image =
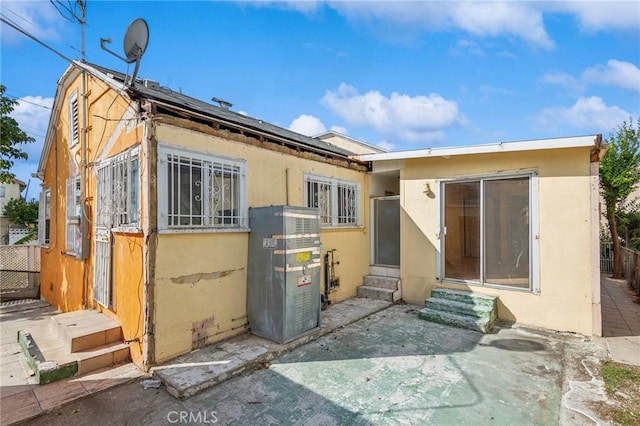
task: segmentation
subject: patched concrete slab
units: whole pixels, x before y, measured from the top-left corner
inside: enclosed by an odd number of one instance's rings
[[[603,423],[589,410],[590,402],[606,398],[593,368],[606,354],[606,349],[589,338],[572,334],[522,328],[502,328],[488,335],[429,322],[417,318],[419,306],[396,305],[330,333],[258,367],[246,369],[245,373],[185,400],[174,399],[161,389],[143,389],[140,383],[131,384],[78,401],[37,420],[33,424],[70,426],[89,424],[99,417],[107,424],[147,424],[206,423],[242,425],[279,424],[367,425],[372,424],[444,425],[485,424],[506,425]]]
[[[283,344],[279,344],[251,334],[245,334],[229,340],[200,349],[179,357],[165,364],[152,369],[154,375],[161,380],[168,392],[176,398],[187,398],[241,373],[247,369],[268,361],[276,357],[322,336],[337,328],[347,325],[390,306],[389,302],[365,299],[350,299],[344,302],[333,305],[321,313],[321,326],[290,342]]]

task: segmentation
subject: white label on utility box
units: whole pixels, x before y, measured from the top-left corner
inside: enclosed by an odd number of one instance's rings
[[[311,275],[301,275],[303,276],[298,276],[297,281],[297,286],[300,287],[312,284],[312,279]]]
[[[271,238],[263,238],[263,248],[267,249],[268,248],[277,248],[277,239]]]

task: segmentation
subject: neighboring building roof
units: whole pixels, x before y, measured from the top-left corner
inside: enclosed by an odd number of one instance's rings
[[[60,103],[64,101],[61,95],[77,73],[83,70],[98,78],[123,95],[133,99],[144,98],[163,106],[177,108],[185,112],[208,117],[219,122],[282,141],[286,141],[301,149],[324,155],[342,158],[355,162],[360,162],[352,157],[352,152],[315,138],[309,137],[255,118],[232,111],[194,98],[161,86],[156,81],[137,78],[131,87],[126,87],[124,83],[126,74],[97,65],[78,61],[74,61],[60,78],[49,123],[49,129],[53,129],[61,111],[65,110]],[[47,157],[51,145],[54,132],[48,131],[38,169],[39,176],[43,175]]]
[[[0,183],[1,184],[4,186],[11,185],[18,185],[19,189],[20,193],[21,192],[26,188],[27,184],[20,180],[16,178],[13,178],[12,180],[8,182],[4,182]]]
[[[313,137],[322,140],[333,145],[353,152],[353,154],[367,154],[388,152],[388,150],[370,144],[332,130],[315,136]]]
[[[583,136],[533,140],[495,143],[478,145],[450,147],[427,148],[426,149],[359,155],[355,157],[361,160],[368,161],[399,160],[432,157],[447,157],[461,155],[508,152],[559,149],[563,148],[592,147],[594,152],[600,159],[604,152],[605,144],[603,144],[601,135]]]
[[[24,190],[26,188],[27,184],[20,180],[16,178],[14,178],[11,183],[19,185],[20,191]]]

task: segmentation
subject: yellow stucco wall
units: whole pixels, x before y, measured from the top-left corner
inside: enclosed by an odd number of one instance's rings
[[[447,158],[429,158],[408,160],[401,172],[401,268],[404,300],[422,304],[434,286],[439,285],[499,296],[499,318],[533,326],[591,334],[592,330],[592,276],[591,263],[592,227],[599,225],[592,223],[590,212],[590,165],[588,148],[577,148],[510,153],[466,155]],[[440,208],[440,183],[443,179],[490,175],[496,171],[515,172],[526,169],[538,171],[540,290],[539,294],[448,282],[436,283],[436,256],[440,248],[436,219]],[[427,197],[424,192],[427,182],[436,195],[434,199]]]
[[[246,304],[248,232],[166,233],[161,232],[158,238],[155,289],[156,310],[155,319],[156,361],[161,362],[191,350],[194,343],[194,330],[206,330],[206,343],[214,342],[247,331]],[[303,178],[304,172],[361,182],[362,227],[321,230],[321,240],[324,250],[338,248],[336,259],[341,262],[336,271],[342,285],[330,297],[334,302],[355,296],[357,286],[362,285],[362,277],[368,272],[369,258],[369,238],[366,225],[368,221],[368,205],[365,198],[368,191],[366,174],[334,165],[302,158],[174,126],[157,124],[155,135],[159,143],[178,146],[192,150],[246,160],[248,207],[288,204],[298,206],[303,206]]]
[[[79,98],[79,110],[82,111],[81,94],[81,78],[78,74],[65,92],[59,94],[63,100],[59,119],[55,126],[56,132],[47,159],[42,187],[51,189],[51,233],[49,246],[41,250],[41,296],[54,306],[64,312],[78,310],[85,307],[97,309],[114,318],[121,324],[125,339],[142,338],[142,321],[143,311],[141,278],[143,265],[141,236],[116,236],[113,248],[113,288],[114,306],[112,310],[101,306],[93,300],[94,258],[93,231],[96,209],[96,180],[95,168],[102,160],[142,142],[142,126],[119,121],[124,116],[128,103],[104,83],[90,76],[86,79],[86,119],[87,163],[85,199],[89,209],[90,225],[84,238],[89,240],[89,256],[85,261],[77,260],[74,255],[65,254],[66,200],[66,182],[68,177],[81,172],[81,142],[69,147],[69,130],[68,99],[75,91]],[[141,346],[133,342],[131,346],[131,353],[134,361],[141,365]],[[141,152],[141,160],[145,154]]]

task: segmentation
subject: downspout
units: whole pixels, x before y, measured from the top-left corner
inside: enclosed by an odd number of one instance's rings
[[[590,174],[589,178],[590,188],[590,209],[591,243],[591,256],[590,263],[592,310],[592,334],[595,336],[602,336],[602,312],[601,289],[600,252],[600,216],[599,166],[600,161],[606,150],[606,146],[603,146],[601,134],[597,136],[594,142],[594,146],[590,154]]]
[[[88,267],[87,263],[89,246],[85,241],[89,235],[89,221],[86,191],[87,169],[87,160],[86,117],[87,112],[86,93],[86,74],[84,68],[81,71],[81,106],[82,110],[81,127],[81,163],[80,186],[81,207],[82,221],[81,225],[82,237],[81,248],[80,246],[81,255],[80,255],[83,267],[83,309],[87,309],[88,305],[88,288],[89,284]]]

